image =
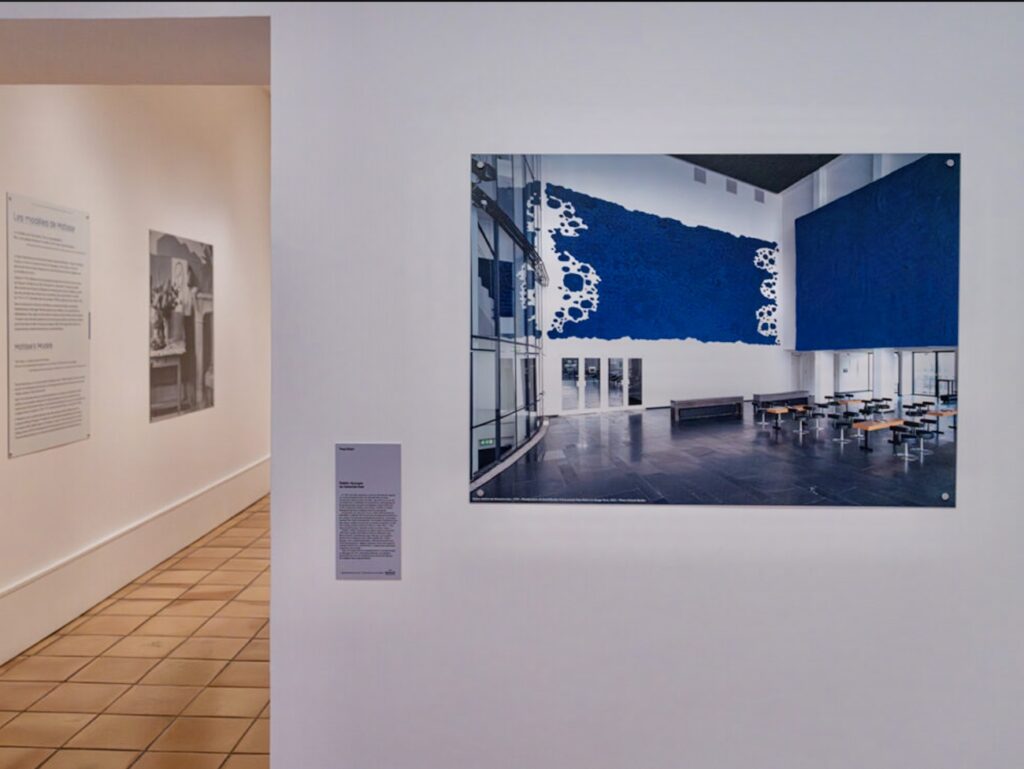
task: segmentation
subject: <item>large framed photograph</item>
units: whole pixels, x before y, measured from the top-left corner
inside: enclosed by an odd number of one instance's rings
[[[150,385],[150,420],[155,421],[208,408],[214,405],[213,246],[195,240],[150,230],[150,304],[149,325]]]
[[[471,276],[469,491],[474,502],[650,503],[710,505],[955,506],[958,399],[959,153],[769,155],[473,155],[470,162]]]

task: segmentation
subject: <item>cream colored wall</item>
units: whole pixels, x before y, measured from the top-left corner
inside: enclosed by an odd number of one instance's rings
[[[91,213],[92,344],[91,439],[16,459],[0,459],[0,661],[33,642],[268,490],[270,323],[269,162],[269,94],[261,87],[124,86],[1,86],[0,95],[0,191],[24,195]],[[148,314],[150,228],[214,244],[216,406],[210,409],[151,424],[149,419]],[[0,445],[7,446],[6,378],[0,403]],[[0,340],[6,336],[7,307],[0,311]],[[0,270],[0,297],[6,297],[6,270]],[[0,243],[6,243],[6,216],[0,223]]]

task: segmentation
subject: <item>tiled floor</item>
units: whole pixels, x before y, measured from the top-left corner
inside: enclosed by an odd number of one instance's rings
[[[887,429],[871,437],[872,452],[861,451],[857,442],[841,445],[832,440],[839,433],[828,427],[799,437],[788,419],[781,431],[759,426],[748,403],[743,420],[697,420],[673,425],[668,409],[553,417],[546,436],[519,460],[470,496],[476,502],[525,501],[610,501],[708,505],[955,506],[956,434],[946,418],[939,441],[927,440],[928,457],[907,463],[894,455]]]
[[[267,769],[269,746],[269,498],[264,498],[99,604],[26,652],[0,667],[0,769]]]

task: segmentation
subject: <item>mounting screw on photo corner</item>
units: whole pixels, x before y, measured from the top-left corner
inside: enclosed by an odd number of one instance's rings
[[[476,496],[478,497],[482,497],[486,494],[485,493],[483,489],[478,489],[476,492]]]
[[[941,495],[941,499],[944,501],[948,501],[950,498],[950,494],[947,492],[943,492]]]

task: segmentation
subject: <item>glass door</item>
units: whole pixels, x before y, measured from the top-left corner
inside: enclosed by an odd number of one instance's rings
[[[621,407],[623,404],[623,383],[624,375],[622,358],[608,358],[608,407]]]
[[[562,400],[562,410],[575,410],[579,408],[579,358],[562,358],[561,362]]]
[[[585,358],[585,367],[584,404],[586,409],[599,409],[601,405],[601,359],[597,358]]]

